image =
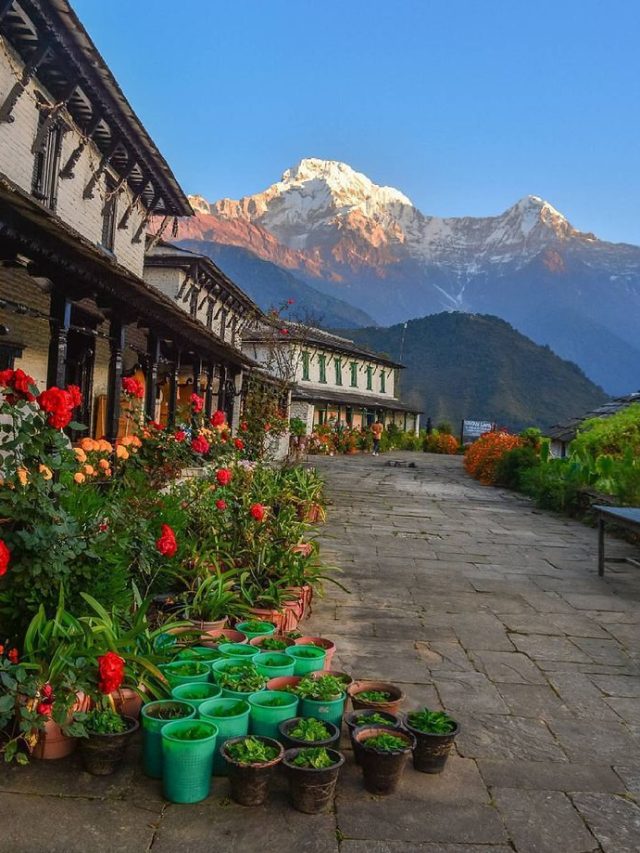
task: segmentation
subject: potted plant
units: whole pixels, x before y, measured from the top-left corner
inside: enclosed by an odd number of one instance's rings
[[[249,644],[258,648],[261,652],[265,651],[276,652],[284,651],[288,647],[294,644],[294,640],[288,637],[281,635],[271,635],[269,636],[262,636],[256,637],[250,640]]]
[[[83,720],[87,736],[80,739],[80,752],[85,770],[93,775],[111,775],[118,769],[123,760],[130,737],[139,727],[138,721],[131,717],[122,716],[112,707],[98,705],[87,713]]]
[[[211,662],[219,659],[224,656],[218,647],[198,646],[190,646],[178,652],[176,660],[194,660],[204,662]]]
[[[303,676],[315,671],[323,669],[326,656],[326,650],[316,646],[306,645],[294,645],[286,649],[285,653],[291,656],[295,662],[294,674]]]
[[[259,652],[253,659],[253,663],[260,672],[268,678],[272,678],[282,676],[293,676],[295,666],[295,662],[289,655],[270,652]]]
[[[193,718],[197,714],[194,706],[188,702],[175,700],[159,700],[143,705],[141,713],[143,740],[143,768],[146,775],[152,778],[162,778],[162,742],[161,733],[162,729],[168,722]]]
[[[336,650],[335,644],[330,640],[320,637],[316,637],[302,636],[294,641],[296,645],[310,645],[325,649],[326,651],[326,655],[324,665],[324,669],[329,670],[331,667],[331,663]]]
[[[383,795],[393,793],[397,787],[411,752],[415,746],[415,738],[410,733],[381,726],[365,725],[354,730],[353,736],[360,749],[360,756],[365,789],[374,794]]]
[[[344,763],[344,756],[336,750],[314,746],[286,750],[283,759],[283,765],[287,773],[292,804],[296,810],[309,814],[317,814],[328,810],[331,806],[340,769]]]
[[[202,639],[202,643],[208,645],[217,646],[222,643],[236,643],[245,644],[249,641],[246,634],[238,630],[225,628],[226,629],[208,631],[203,634]]]
[[[395,685],[389,683],[374,681],[359,680],[352,683],[348,688],[348,693],[351,699],[354,710],[361,710],[368,709],[397,714],[399,707],[406,697],[403,691]]]
[[[311,673],[311,678],[320,678],[329,675],[334,677],[340,681],[345,691],[348,689],[349,685],[353,683],[353,679],[352,676],[345,672],[337,670],[326,669],[324,670]]]
[[[232,799],[242,805],[255,806],[263,804],[267,798],[269,782],[275,768],[280,762],[285,751],[278,741],[267,737],[249,736],[228,739],[222,748],[222,753],[227,763],[230,782],[231,795]]]
[[[249,696],[248,700],[251,707],[250,722],[250,727],[252,734],[273,738],[277,738],[279,734],[278,723],[296,716],[298,707],[298,697],[289,692],[262,690]]]
[[[224,658],[229,659],[250,661],[258,655],[259,651],[254,647],[248,644],[236,643],[220,643],[217,648]]]
[[[250,662],[238,661],[231,659],[224,659],[213,663],[212,670],[214,680],[222,687],[222,696],[237,699],[248,698],[248,694],[262,690],[265,686],[267,680]]]
[[[271,635],[276,632],[276,626],[275,624],[258,619],[251,619],[237,624],[236,629],[241,632],[250,640],[257,637],[261,637]]]
[[[459,731],[459,724],[444,712],[438,711],[432,711],[426,708],[410,712],[404,717],[404,724],[408,731],[412,733],[416,740],[416,746],[413,753],[413,760],[414,768],[421,772],[436,774],[443,771],[454,740]]]
[[[250,706],[247,701],[229,698],[219,698],[202,703],[199,708],[199,717],[215,724],[218,730],[217,750],[214,756],[213,771],[214,775],[227,775],[227,766],[222,754],[221,748],[229,738],[247,735],[249,731]]]
[[[399,730],[403,728],[403,724],[401,718],[387,712],[383,712],[364,709],[366,710],[353,711],[345,717],[345,721],[352,746],[355,764],[361,764],[360,756],[361,750],[359,745],[355,740],[353,734],[355,729],[364,726],[381,726],[395,730]]]
[[[335,676],[325,675],[318,678],[304,677],[294,689],[300,700],[300,710],[302,715],[328,721],[340,728],[347,697],[342,683]]]
[[[228,617],[235,618],[247,613],[247,609],[239,597],[236,587],[238,578],[235,570],[228,570],[224,572],[216,569],[199,582],[193,595],[185,594],[186,602],[183,606],[183,616],[203,631],[224,630]]]
[[[270,678],[265,685],[267,690],[285,691],[292,692],[297,685],[302,680],[302,676],[277,676],[279,677]]]
[[[159,668],[167,680],[171,688],[179,684],[183,684],[199,682],[207,682],[210,677],[211,668],[206,662],[198,660],[179,660],[166,664],[161,664]]]
[[[288,749],[307,746],[328,747],[335,747],[340,741],[340,729],[332,723],[311,717],[295,717],[279,724],[279,738]]]
[[[190,683],[177,685],[172,689],[171,694],[174,699],[187,702],[191,704],[197,709],[206,701],[220,697],[221,693],[221,687],[217,684],[205,682]]]
[[[194,803],[205,799],[210,792],[212,769],[218,729],[213,723],[202,719],[194,720],[189,719],[170,722],[162,728],[163,782],[163,793],[168,800],[175,803]]]

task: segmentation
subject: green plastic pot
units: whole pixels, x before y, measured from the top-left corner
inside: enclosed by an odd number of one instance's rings
[[[318,671],[323,669],[326,656],[326,650],[316,646],[294,645],[286,649],[285,653],[293,658],[295,663],[294,672],[295,676],[301,676]]]
[[[164,726],[176,720],[160,719],[152,714],[164,706],[176,706],[183,711],[182,720],[194,718],[196,714],[196,709],[190,702],[173,700],[162,700],[148,703],[141,708],[141,717],[143,737],[143,769],[145,774],[152,778],[162,778],[162,743],[161,732]]]
[[[211,783],[212,768],[218,732],[217,726],[209,721],[199,720],[181,720],[169,723],[162,728],[163,774],[163,791],[165,798],[174,803],[196,803],[209,796]]]
[[[276,739],[280,739],[279,723],[297,716],[299,698],[293,694],[280,691],[272,691],[264,690],[250,695],[248,700],[251,707],[250,722],[250,728],[251,734]],[[275,699],[285,704],[275,705],[270,705]]]
[[[254,657],[252,662],[259,672],[269,678],[294,675],[295,662],[290,656],[283,653],[273,652],[261,652]]]
[[[203,646],[196,646],[184,649],[177,654],[177,659],[182,660],[193,660],[211,662],[221,658],[222,656],[221,652],[216,648]]]
[[[209,663],[202,661],[187,661],[181,660],[166,664],[161,664],[159,668],[167,679],[171,688],[181,684],[201,682],[206,682],[210,680],[211,668]],[[179,670],[188,667],[192,668],[190,674],[182,674]]]
[[[244,634],[250,640],[257,637],[267,636],[276,633],[276,625],[269,622],[262,622],[263,629],[255,631],[248,630],[246,626],[252,622],[258,622],[262,620],[250,620],[250,622],[245,621],[236,625],[236,629]]]
[[[182,700],[188,702],[198,709],[202,703],[211,699],[218,698],[221,694],[221,689],[219,685],[211,683],[199,682],[190,683],[178,685],[172,689],[171,694],[175,699]]]
[[[300,715],[303,717],[313,717],[320,720],[331,723],[340,728],[342,724],[342,720],[347,698],[346,693],[342,693],[339,698],[331,700],[318,700],[307,698],[300,698]]]
[[[213,775],[227,775],[227,764],[221,753],[221,748],[229,738],[245,736],[249,733],[250,715],[251,707],[247,700],[242,700],[244,708],[241,712],[232,716],[220,716],[219,711],[227,709],[238,703],[238,700],[227,698],[218,698],[203,702],[198,709],[199,717],[215,724],[218,730],[218,736],[217,747],[213,763]]]
[[[222,654],[223,658],[228,659],[246,661],[251,661],[259,652],[256,648],[247,644],[233,643],[223,643],[218,646],[218,651]]]

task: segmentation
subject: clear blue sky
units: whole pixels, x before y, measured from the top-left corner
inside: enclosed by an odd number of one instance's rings
[[[634,0],[308,0],[72,0],[74,7],[187,192],[199,192],[211,200],[259,192],[280,177],[283,170],[306,156],[343,160],[379,183],[399,187],[425,213],[443,216],[496,214],[527,194],[543,195],[578,227],[610,240],[640,243],[640,1]]]

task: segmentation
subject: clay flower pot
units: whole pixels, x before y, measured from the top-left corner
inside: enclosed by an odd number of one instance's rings
[[[128,728],[122,733],[105,734],[90,733],[88,737],[80,739],[80,752],[85,770],[92,775],[101,776],[111,775],[118,769],[123,760],[130,737],[140,727],[137,719],[124,716],[124,720]]]
[[[348,688],[348,693],[351,699],[354,710],[361,710],[368,709],[388,712],[394,715],[398,713],[400,706],[405,698],[404,692],[398,687],[390,683],[364,680],[359,680],[353,682]],[[359,693],[374,691],[383,692],[389,694],[390,698],[384,701],[373,701],[366,698],[360,698]]]
[[[144,692],[143,686],[137,690],[130,687],[121,687],[110,695],[113,699],[116,712],[125,717],[132,718],[137,721],[139,718],[143,702],[142,692]]]
[[[329,675],[339,678],[344,684],[345,691],[348,691],[348,687],[352,684],[354,680],[351,675],[343,671],[328,669],[317,671],[318,672],[311,673],[311,678],[314,679]]]
[[[233,643],[246,644],[248,640],[247,636],[240,631],[232,629],[216,629],[207,631],[203,634],[202,645],[225,643]]]
[[[227,622],[227,616],[221,619],[212,621],[194,620],[188,620],[195,628],[199,629],[204,633],[208,633],[212,631],[216,631],[225,629]]]
[[[326,638],[307,636],[303,636],[295,640],[295,645],[313,645],[325,649],[326,653],[324,666],[324,670],[331,670],[331,663],[336,650],[336,644]]]
[[[266,689],[272,691],[284,691],[287,687],[296,687],[303,678],[300,676],[278,676],[268,680],[266,684]]]
[[[252,638],[249,642],[249,644],[258,648],[261,652],[266,651],[273,651],[277,653],[281,650],[273,650],[263,647],[265,640],[277,640],[284,644],[284,648],[294,645],[295,641],[291,638],[281,635],[270,635],[268,636],[261,636]]]
[[[331,766],[326,768],[298,767],[293,762],[302,749],[294,748],[286,751],[283,758],[283,763],[289,782],[289,788],[292,804],[295,809],[306,814],[318,814],[326,811],[331,807],[340,770],[345,760],[341,753],[333,749],[327,749],[328,754],[334,762]]]
[[[53,720],[49,719],[45,722],[43,730],[39,733],[38,740],[32,752],[34,758],[46,760],[53,760],[65,757],[73,752],[77,746],[78,738],[68,736],[63,733],[61,727]],[[69,711],[68,722],[70,723],[74,712],[85,712],[90,709],[90,698],[80,691],[76,694],[77,700]]]
[[[365,726],[354,729],[353,737],[359,746],[364,785],[368,792],[379,795],[387,795],[393,793],[396,789],[407,764],[410,755],[415,746],[415,739],[412,734],[404,731],[378,726]],[[382,750],[366,746],[365,742],[370,738],[383,734],[393,735],[404,742],[404,746],[395,750]]]

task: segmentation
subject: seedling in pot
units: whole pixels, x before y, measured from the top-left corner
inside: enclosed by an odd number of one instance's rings
[[[365,690],[356,694],[358,699],[369,702],[389,702],[392,698],[390,693],[382,691],[372,690]]]
[[[278,756],[278,749],[267,744],[255,737],[248,736],[242,740],[227,745],[225,749],[230,758],[239,764],[244,765],[260,764],[270,762]]]
[[[273,696],[260,701],[260,707],[281,707],[290,705],[292,701],[288,695],[284,696]]]
[[[266,678],[257,671],[254,666],[245,664],[240,664],[218,672],[217,679],[219,685],[224,688],[233,691],[250,693],[259,691],[263,689],[266,683]]]
[[[202,725],[195,722],[187,728],[185,728],[171,733],[171,737],[178,740],[191,741],[201,740],[210,737],[212,733],[211,727]]]
[[[169,669],[167,671],[170,675],[183,677],[184,676],[191,676],[202,675],[207,669],[207,665],[199,661],[179,661],[169,665]]]
[[[311,747],[301,749],[297,756],[293,759],[292,764],[297,767],[320,769],[327,768],[333,766],[336,762],[329,754],[325,748],[321,747]]]
[[[363,715],[354,719],[352,725],[356,727],[366,725],[384,725],[388,726],[392,721],[378,712],[367,715]]]
[[[147,706],[145,711],[148,717],[161,720],[170,720],[181,719],[188,715],[187,707],[192,711],[192,706],[186,706],[185,703],[176,702],[174,703],[168,701],[154,706]]]
[[[240,700],[229,707],[220,707],[214,710],[208,712],[207,716],[214,717],[230,717],[237,716],[246,712],[247,710],[247,705],[244,700]]]
[[[381,734],[376,736],[370,737],[363,741],[363,746],[367,748],[374,749],[378,751],[391,752],[398,750],[403,750],[407,748],[407,740],[390,734]]]
[[[105,709],[95,708],[88,712],[84,721],[85,727],[89,735],[94,734],[120,734],[127,730],[127,724],[121,715],[112,709]]]
[[[293,739],[311,742],[325,741],[331,736],[330,732],[326,725],[321,721],[314,718],[304,718],[299,720],[295,727],[289,730],[288,735]]]
[[[283,650],[287,648],[287,643],[280,639],[272,637],[265,637],[265,639],[261,641],[258,647],[262,650],[267,651],[279,651]]]
[[[456,722],[448,716],[445,712],[437,711],[430,711],[427,707],[419,711],[412,712],[407,715],[407,720],[410,726],[416,730],[430,734],[435,734],[444,735],[453,732],[457,726]]]
[[[326,675],[315,679],[308,677],[303,678],[292,690],[301,698],[311,699],[321,701],[328,701],[338,699],[344,692],[344,687],[340,680],[333,676]]]
[[[303,659],[309,659],[319,657],[314,650],[294,646],[293,649],[295,649],[295,657]]]
[[[271,623],[266,622],[261,620],[250,620],[242,623],[244,629],[251,633],[259,633],[263,631],[272,627]]]

